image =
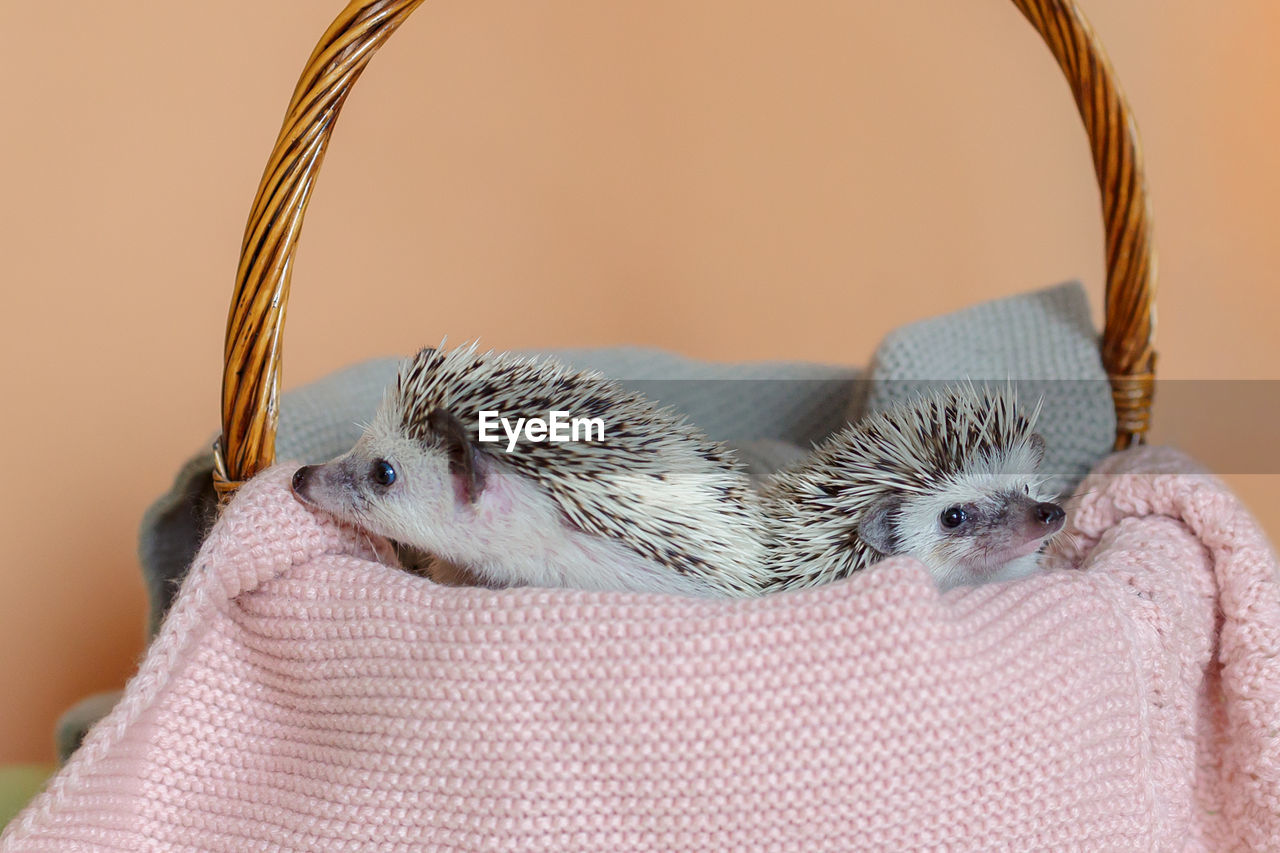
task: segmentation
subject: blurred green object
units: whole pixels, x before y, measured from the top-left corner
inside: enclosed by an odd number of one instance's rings
[[[57,768],[55,764],[25,764],[0,766],[0,830],[25,807],[25,806],[41,789]]]

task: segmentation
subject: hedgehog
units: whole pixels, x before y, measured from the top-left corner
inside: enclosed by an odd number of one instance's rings
[[[1022,413],[1012,386],[995,391],[964,384],[908,400],[850,426],[819,445],[808,457],[771,477],[760,490],[771,576],[765,590],[807,587],[842,579],[888,556],[909,555],[925,564],[940,589],[1020,578],[1037,570],[1043,545],[1064,526],[1065,511],[1048,491],[1040,471],[1045,443],[1034,429],[1040,406],[1029,415]]]
[[[665,592],[701,596],[743,596],[757,593],[764,583],[762,526],[749,480],[729,448],[704,436],[680,416],[594,372],[575,370],[553,359],[480,351],[473,345],[453,349],[425,348],[404,363],[374,417],[350,452],[321,465],[303,466],[293,476],[293,492],[299,500],[356,526],[454,565],[487,587],[530,586]],[[554,412],[601,425],[569,441],[543,441],[542,430],[520,429],[520,419],[545,419]],[[508,420],[499,441],[493,441],[494,412]]]

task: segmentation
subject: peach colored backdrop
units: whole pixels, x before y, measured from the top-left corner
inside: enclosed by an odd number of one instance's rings
[[[1070,96],[1049,54],[1011,5],[994,3],[690,0],[594,3],[583,0],[438,1],[421,8],[372,65],[347,107],[320,180],[298,257],[288,336],[286,386],[304,382],[355,359],[475,336],[498,348],[644,343],[712,359],[792,358],[863,363],[884,331],[911,319],[1076,276],[1101,296],[1102,240],[1087,148]],[[123,684],[142,648],[144,600],[133,550],[139,513],[216,428],[222,328],[245,214],[297,71],[340,0],[221,0],[215,3],[4,2],[0,158],[4,418],[0,573],[0,761],[48,759],[54,716],[82,694]],[[1160,253],[1162,376],[1188,378],[1277,378],[1276,198],[1280,198],[1279,4],[1266,0],[1209,4],[1083,0],[1118,69],[1143,127]],[[1277,477],[1232,478],[1272,529],[1280,531]]]

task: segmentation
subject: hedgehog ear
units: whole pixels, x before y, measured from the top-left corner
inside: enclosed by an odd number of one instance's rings
[[[883,555],[890,556],[897,553],[901,545],[893,523],[893,518],[899,506],[899,501],[891,496],[885,496],[872,503],[863,514],[858,526],[858,534],[862,541]]]
[[[1028,438],[1028,443],[1034,453],[1035,459],[1035,465],[1037,468],[1043,463],[1046,449],[1046,443],[1044,438],[1038,433],[1031,433]]]
[[[468,502],[473,503],[477,500],[484,487],[484,478],[479,466],[474,447],[463,424],[452,412],[443,408],[437,408],[428,413],[427,422],[432,432],[442,440],[448,456],[450,474],[458,480],[457,484],[461,493]]]

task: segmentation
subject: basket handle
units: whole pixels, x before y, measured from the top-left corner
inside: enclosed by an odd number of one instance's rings
[[[325,32],[307,62],[288,105],[285,118],[254,199],[246,227],[226,331],[222,391],[222,435],[215,448],[215,486],[225,499],[245,480],[273,463],[277,424],[282,332],[297,241],[314,182],[342,105],[372,56],[423,0],[352,0]],[[1090,139],[1106,230],[1106,320],[1101,346],[1103,363],[1109,375],[1117,414],[1117,449],[1141,441],[1148,427],[1154,382],[1153,334],[1155,258],[1150,235],[1149,212],[1136,125],[1110,66],[1092,30],[1072,0],[1012,0],[1047,42],[1068,80]]]

